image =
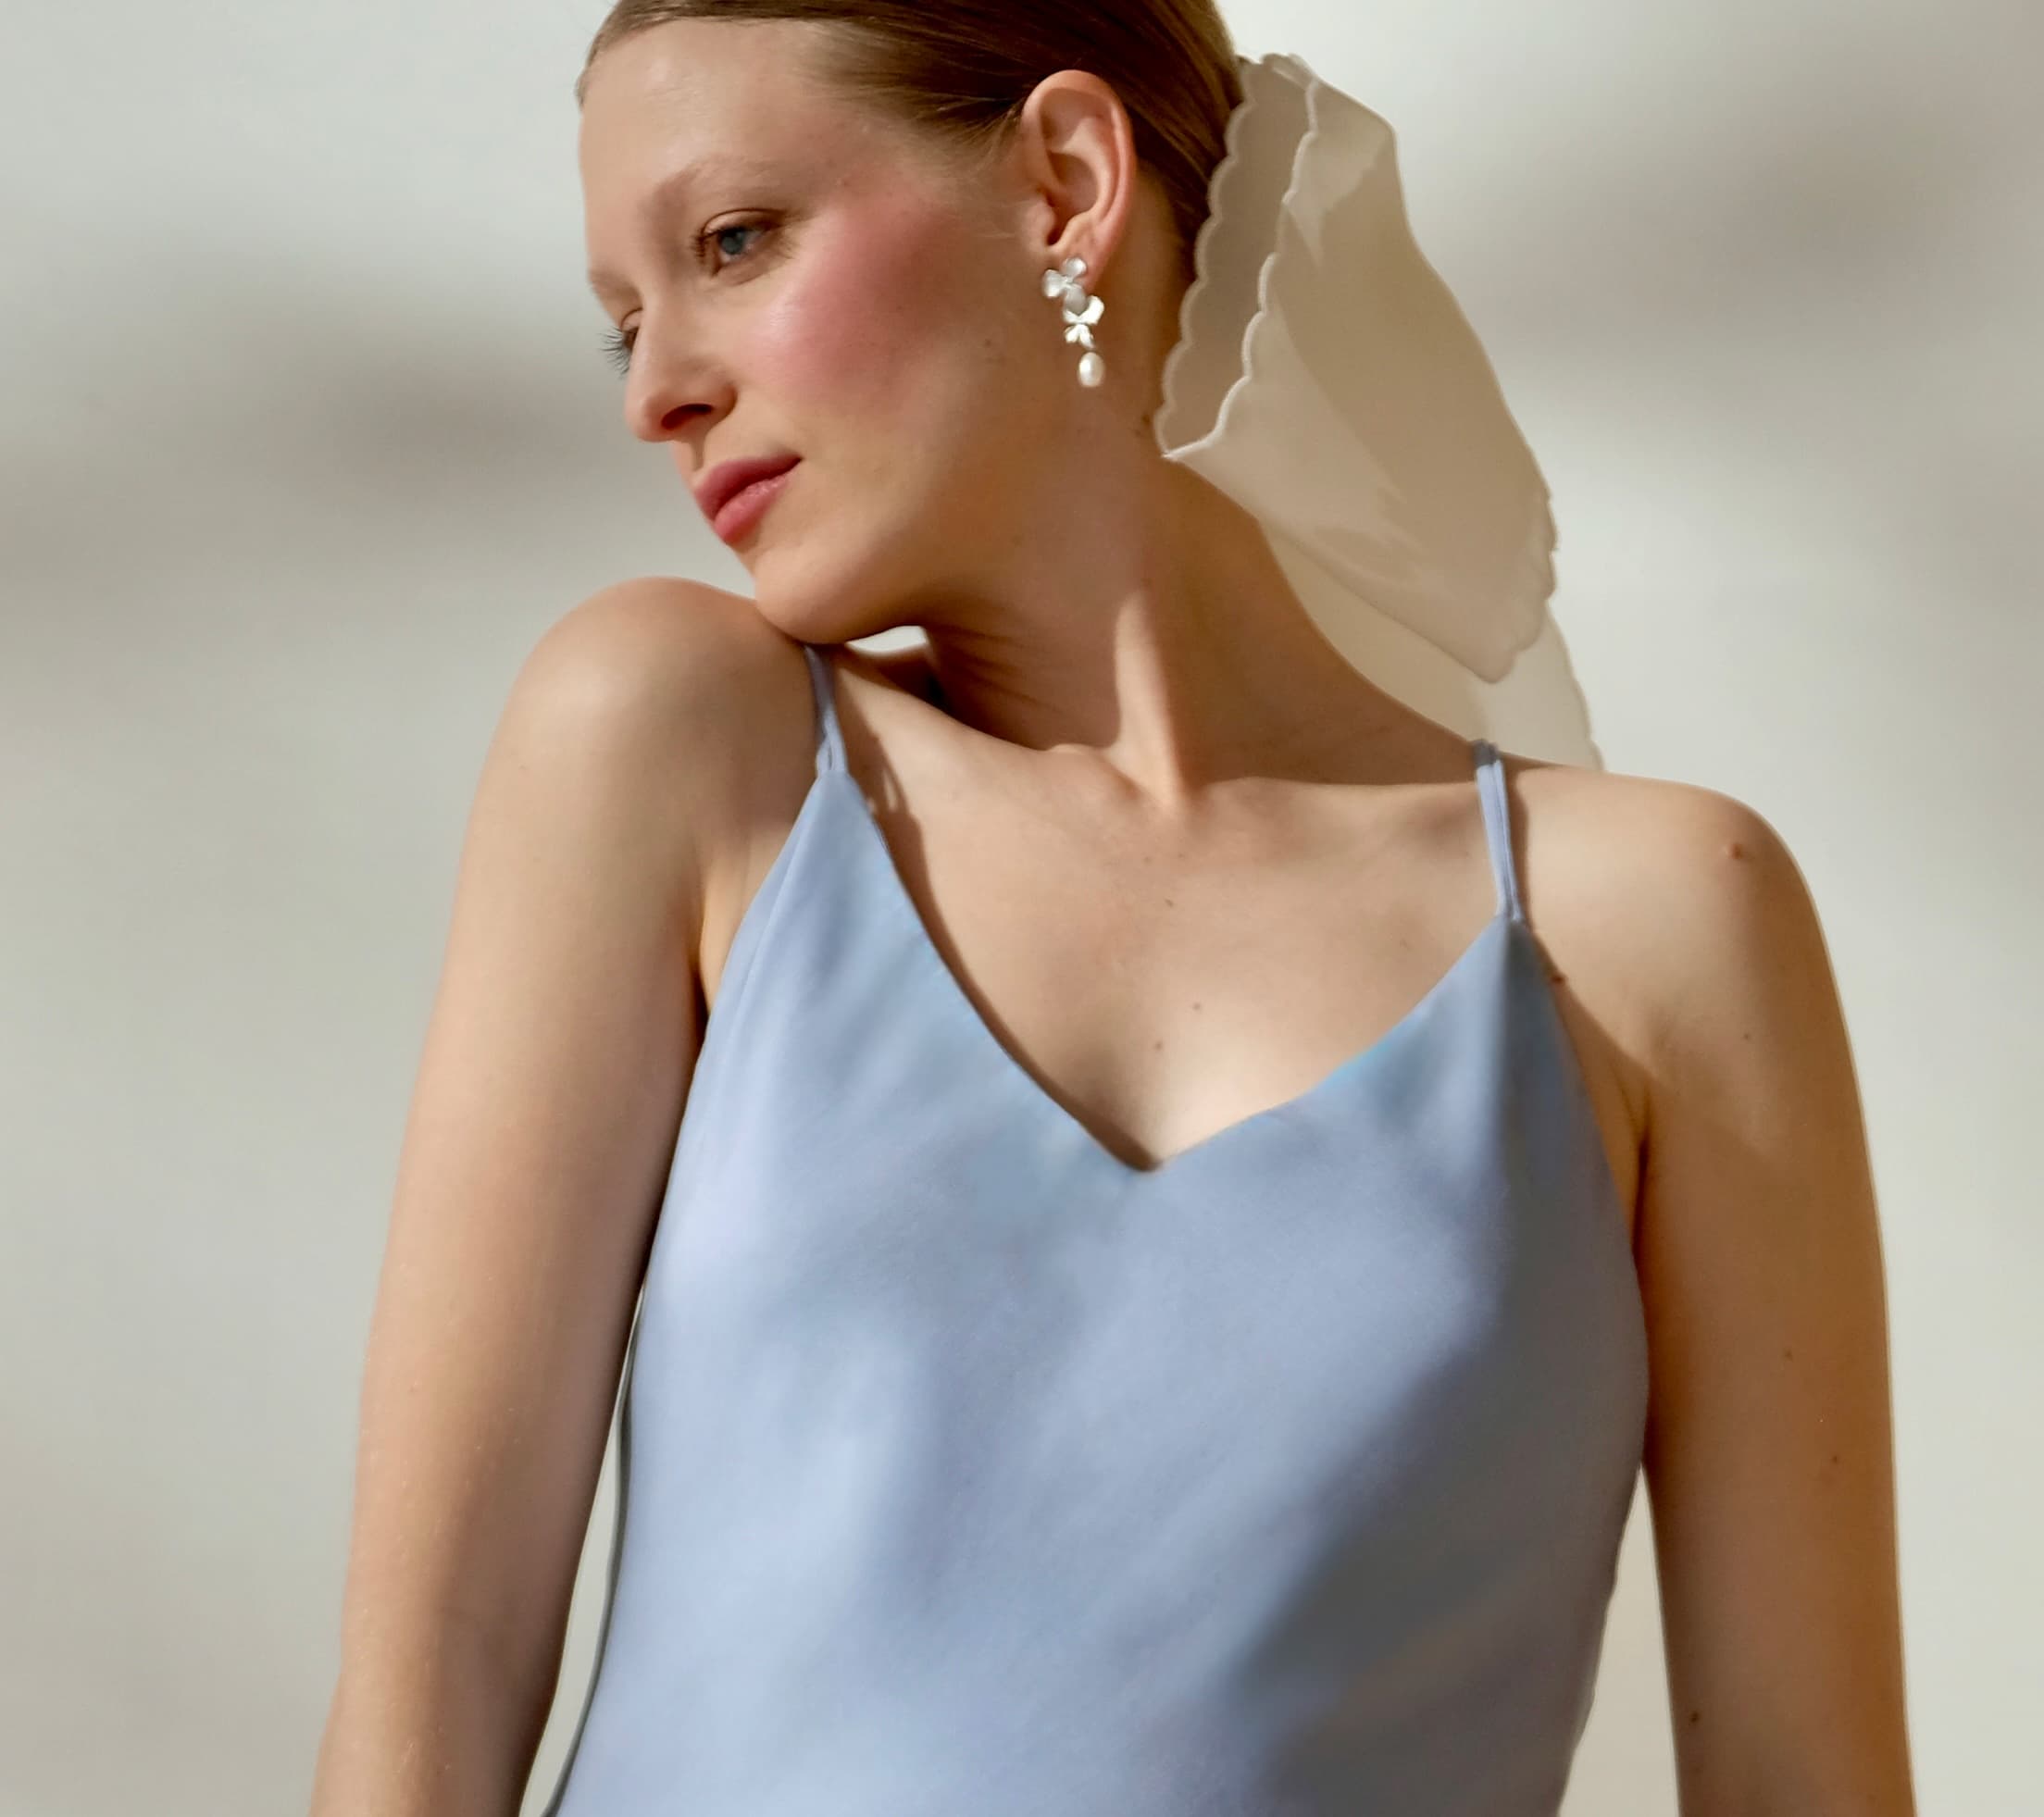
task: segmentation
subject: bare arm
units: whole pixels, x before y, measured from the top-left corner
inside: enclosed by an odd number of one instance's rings
[[[516,1812],[555,1691],[572,1586],[604,1451],[633,1307],[699,1041],[700,848],[731,708],[724,672],[743,656],[727,596],[671,581],[638,581],[600,592],[554,626],[521,668],[484,764],[464,846],[449,940],[405,1134],[363,1377],[352,1535],[342,1608],[342,1667],[316,1770],[311,1817],[417,1817]]]
[[[1698,1817],[1913,1817],[1899,1599],[1885,1288],[1876,1201],[1852,1057],[1821,927],[1799,869],[1771,827],[1752,810],[1714,791],[1684,789],[1658,868],[1654,969],[1671,982],[1652,1039],[1638,1252],[1649,1323],[1652,1388],[1646,1457],[1682,1813]]]

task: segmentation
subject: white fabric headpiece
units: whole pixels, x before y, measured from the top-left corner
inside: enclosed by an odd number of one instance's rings
[[[1245,97],[1227,122],[1225,156],[1215,168],[1153,428],[1162,453],[1199,473],[1260,519],[1284,572],[1323,632],[1372,683],[1464,735],[1552,761],[1600,767],[1584,700],[1550,606],[1556,540],[1548,488],[1471,325],[1412,236],[1400,185],[1393,131],[1384,119],[1287,54],[1237,59]]]

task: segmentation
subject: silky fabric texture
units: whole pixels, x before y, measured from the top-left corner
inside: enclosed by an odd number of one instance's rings
[[[1519,900],[1501,759],[1484,740],[1471,747],[1498,890],[1496,915],[1403,1020],[1297,1098],[1236,1123],[1151,1170],[1113,1156],[999,1044],[931,941],[843,754],[829,651],[804,644],[817,703],[817,776],[735,937],[695,1069],[624,1369],[618,1509],[596,1667],[549,1817],[1552,1817],[1584,1727],[1646,1425],[1647,1340],[1626,1228],[1588,1095]]]

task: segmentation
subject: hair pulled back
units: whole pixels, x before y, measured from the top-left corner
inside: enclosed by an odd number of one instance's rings
[[[1182,274],[1190,279],[1192,243],[1206,214],[1210,175],[1223,155],[1226,122],[1241,97],[1233,43],[1213,0],[1064,0],[1053,6],[1033,0],[617,0],[595,34],[574,90],[578,107],[584,103],[591,68],[604,50],[642,31],[676,20],[808,21],[829,27],[824,68],[846,92],[976,153],[990,150],[1007,134],[1036,83],[1063,68],[1087,70],[1109,83],[1128,113],[1138,161],[1160,186],[1177,230]]]

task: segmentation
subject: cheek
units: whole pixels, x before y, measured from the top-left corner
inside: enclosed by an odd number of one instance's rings
[[[1000,336],[975,329],[989,303],[970,289],[986,279],[967,271],[958,255],[960,229],[955,218],[924,199],[845,211],[814,227],[756,324],[754,373],[769,375],[768,386],[788,414],[790,436],[800,445],[805,427],[824,432],[831,419],[850,417],[853,432],[880,444],[920,420],[925,434],[934,428],[928,413],[964,404],[991,378]]]

